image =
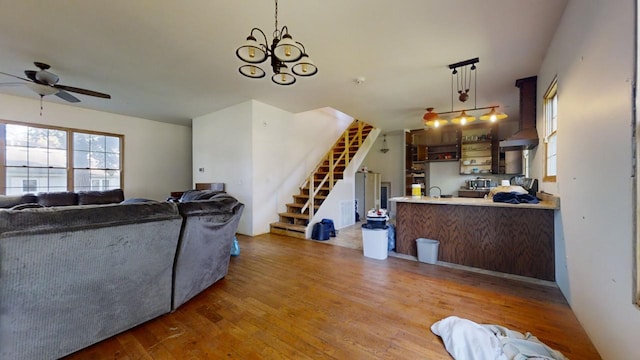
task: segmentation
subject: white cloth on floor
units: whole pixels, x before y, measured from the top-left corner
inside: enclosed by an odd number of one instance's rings
[[[450,316],[434,323],[431,327],[432,332],[441,337],[448,352],[457,360],[518,360],[531,359],[554,360],[567,360],[562,354],[541,342],[534,336],[529,333],[523,334],[498,325],[481,325],[469,320],[454,316]]]

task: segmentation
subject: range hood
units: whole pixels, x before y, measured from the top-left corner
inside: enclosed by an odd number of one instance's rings
[[[499,147],[504,151],[527,150],[535,148],[539,142],[538,134],[536,128],[536,106],[537,76],[525,78],[516,80],[515,84],[520,90],[520,108],[519,131],[508,138],[499,142]]]
[[[534,148],[539,144],[539,140],[536,128],[527,128],[519,131],[507,139],[499,142],[500,148],[505,151],[524,150],[529,150]]]

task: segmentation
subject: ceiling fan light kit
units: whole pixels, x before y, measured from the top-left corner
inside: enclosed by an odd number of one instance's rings
[[[451,94],[451,111],[438,113],[434,112],[434,108],[429,107],[423,117],[424,125],[428,128],[437,128],[448,123],[448,120],[442,119],[439,115],[446,114],[460,113],[449,121],[454,124],[463,126],[477,119],[473,116],[466,113],[473,111],[491,109],[490,111],[480,116],[479,120],[494,122],[507,118],[507,115],[495,110],[500,107],[497,105],[493,106],[477,107],[477,68],[476,64],[479,62],[479,58],[474,58],[447,65],[452,71]],[[457,92],[457,97],[460,102],[465,102],[470,98],[469,93],[472,87],[472,82],[474,90],[473,94],[474,98],[474,107],[460,110],[453,110],[453,98]],[[456,84],[456,88],[454,91],[454,80]]]
[[[271,45],[269,47],[267,38],[264,32],[258,28],[252,28],[250,35],[246,38],[246,42],[236,50],[237,57],[250,65],[243,65],[238,69],[241,74],[250,78],[260,78],[265,77],[266,73],[262,68],[257,65],[265,61],[270,58],[270,64],[274,73],[271,78],[274,83],[281,85],[293,85],[296,81],[296,76],[313,76],[319,71],[314,62],[310,59],[303,44],[294,40],[292,36],[289,34],[287,25],[278,30],[278,5],[277,0],[275,2],[275,28]],[[265,42],[259,42],[254,35],[256,33],[261,34]],[[293,64],[290,70],[286,63],[291,63]]]

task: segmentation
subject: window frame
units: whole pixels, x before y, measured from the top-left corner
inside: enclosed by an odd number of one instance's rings
[[[557,117],[558,107],[558,81],[556,76],[549,86],[543,97],[544,125],[544,169],[543,182],[557,182],[557,162],[558,158],[557,139],[557,131],[558,121]],[[549,175],[549,160],[550,156],[549,151],[549,143],[552,138],[555,142],[555,153],[551,156],[554,156],[556,161],[555,174]]]
[[[124,146],[125,136],[121,134],[112,133],[90,130],[51,125],[8,120],[0,119],[0,195],[6,195],[7,191],[7,187],[6,178],[7,174],[6,157],[6,125],[10,124],[42,129],[62,131],[66,132],[67,140],[66,155],[67,159],[66,168],[66,191],[75,191],[74,176],[74,172],[75,168],[73,160],[74,151],[73,136],[76,133],[91,135],[96,135],[112,137],[117,137],[119,140],[119,188],[124,190]]]

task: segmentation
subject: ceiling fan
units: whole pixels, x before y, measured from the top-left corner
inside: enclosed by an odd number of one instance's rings
[[[104,93],[65,85],[59,84],[59,77],[53,73],[49,71],[50,65],[40,62],[34,62],[35,66],[41,70],[25,70],[24,72],[27,78],[25,78],[3,72],[1,74],[25,81],[27,83],[6,83],[3,85],[19,85],[24,84],[33,91],[40,95],[41,98],[47,95],[55,95],[64,100],[74,103],[81,102],[78,98],[69,93],[71,92],[91,96],[110,99],[110,95]]]

